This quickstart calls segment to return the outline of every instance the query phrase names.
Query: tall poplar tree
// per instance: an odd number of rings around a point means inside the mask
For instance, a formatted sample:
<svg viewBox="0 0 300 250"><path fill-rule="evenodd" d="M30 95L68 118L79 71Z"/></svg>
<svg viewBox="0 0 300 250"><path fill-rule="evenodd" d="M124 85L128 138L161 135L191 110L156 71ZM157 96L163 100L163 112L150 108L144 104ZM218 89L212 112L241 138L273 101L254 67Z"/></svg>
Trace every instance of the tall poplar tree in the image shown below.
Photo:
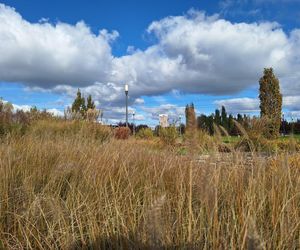
<svg viewBox="0 0 300 250"><path fill-rule="evenodd" d="M282 96L280 92L279 79L275 76L272 68L264 68L264 75L260 78L259 82L260 86L259 93L261 116L262 118L266 118L268 127L266 132L268 137L277 137L279 134L281 121L282 101Z"/></svg>
<svg viewBox="0 0 300 250"><path fill-rule="evenodd" d="M187 105L185 110L186 120L186 130L189 131L193 131L197 128L197 124L195 111L194 108L194 104L192 103L191 105Z"/></svg>

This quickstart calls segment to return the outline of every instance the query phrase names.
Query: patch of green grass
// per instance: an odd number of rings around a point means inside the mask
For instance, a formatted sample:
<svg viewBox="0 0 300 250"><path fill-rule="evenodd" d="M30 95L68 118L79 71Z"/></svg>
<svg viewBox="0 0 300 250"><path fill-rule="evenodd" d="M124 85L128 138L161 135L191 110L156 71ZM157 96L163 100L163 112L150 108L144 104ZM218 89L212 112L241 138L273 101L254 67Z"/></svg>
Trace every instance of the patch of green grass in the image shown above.
<svg viewBox="0 0 300 250"><path fill-rule="evenodd" d="M280 135L279 140L283 140L284 141L288 140L292 138L298 140L296 141L300 141L300 134L288 134L290 135L281 136Z"/></svg>
<svg viewBox="0 0 300 250"><path fill-rule="evenodd" d="M226 143L235 143L241 140L241 137L237 136L223 136L222 139L223 142Z"/></svg>

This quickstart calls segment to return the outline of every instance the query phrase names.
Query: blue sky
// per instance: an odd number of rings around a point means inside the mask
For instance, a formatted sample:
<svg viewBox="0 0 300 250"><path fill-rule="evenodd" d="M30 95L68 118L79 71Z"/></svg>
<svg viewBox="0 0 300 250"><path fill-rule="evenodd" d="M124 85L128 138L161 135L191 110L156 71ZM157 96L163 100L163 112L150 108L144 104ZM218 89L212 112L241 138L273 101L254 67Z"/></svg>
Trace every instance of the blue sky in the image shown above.
<svg viewBox="0 0 300 250"><path fill-rule="evenodd" d="M158 113L168 113L172 118L184 114L184 108L186 104L194 102L198 113L212 113L219 105L225 105L229 112L254 114L258 113L258 80L262 73L264 67L273 67L281 83L281 89L284 96L284 111L289 116L298 117L300 113L300 49L300 0L224 0L220 1L198 0L164 0L140 1L136 0L84 1L42 1L32 0L30 1L2 1L0 8L0 80L0 97L15 104L19 108L27 108L32 105L60 113L72 102L78 87L86 94L91 94L97 102L99 108L104 109L104 117L109 123L124 120L124 98L123 87L125 83L129 83L130 91L130 110L136 110L137 123L157 124Z"/></svg>

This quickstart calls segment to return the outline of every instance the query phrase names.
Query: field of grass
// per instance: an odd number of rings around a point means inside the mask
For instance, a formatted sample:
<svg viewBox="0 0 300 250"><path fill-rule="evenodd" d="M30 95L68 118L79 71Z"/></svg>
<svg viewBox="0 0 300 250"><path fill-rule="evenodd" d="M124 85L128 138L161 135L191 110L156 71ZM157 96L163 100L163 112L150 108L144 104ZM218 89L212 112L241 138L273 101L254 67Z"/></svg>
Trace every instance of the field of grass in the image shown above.
<svg viewBox="0 0 300 250"><path fill-rule="evenodd" d="M281 136L280 139L283 140L290 140L288 139L293 138L299 141L300 141L300 134L289 134L291 135Z"/></svg>
<svg viewBox="0 0 300 250"><path fill-rule="evenodd" d="M222 139L223 142L226 143L235 143L241 140L241 137L237 136L223 136ZM300 134L291 134L289 135L281 136L277 139L283 141L287 141L291 139L292 138L300 142Z"/></svg>
<svg viewBox="0 0 300 250"><path fill-rule="evenodd" d="M264 158L256 152L246 154L238 150L227 153L219 153L215 150L207 151L206 156L199 160L200 153L188 149L196 144L187 145L187 153L179 154L175 146L163 146L156 138L147 140L131 138L127 140L117 140L112 137L108 128L94 125L86 125L80 126L64 122L46 122L35 125L23 136L11 135L2 138L0 146L0 249L300 249L300 153L283 151ZM201 144L205 140L211 140L207 145L216 143L214 139L201 135Z"/></svg>

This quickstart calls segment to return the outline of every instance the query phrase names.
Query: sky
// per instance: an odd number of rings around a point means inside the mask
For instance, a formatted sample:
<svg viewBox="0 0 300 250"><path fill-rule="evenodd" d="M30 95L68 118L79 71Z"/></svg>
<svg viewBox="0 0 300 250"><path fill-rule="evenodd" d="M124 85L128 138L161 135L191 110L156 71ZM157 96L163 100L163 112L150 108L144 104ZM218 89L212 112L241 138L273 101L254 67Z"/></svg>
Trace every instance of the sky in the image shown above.
<svg viewBox="0 0 300 250"><path fill-rule="evenodd" d="M300 0L143 0L117 0L85 0L17 1L10 0L0 2L0 97L12 103L16 109L28 110L32 105L60 116L73 100L79 87L85 96L91 94L99 109L103 109L103 120L108 123L115 123L125 120L125 102L124 85L129 83L129 121L133 121L131 114L134 109L136 123L154 126L158 123L158 114L168 114L171 120L176 121L180 116L184 119L184 107L193 101L198 115L212 113L215 109L224 105L230 114L242 113L253 115L259 114L258 83L264 68L272 67L280 82L281 91L283 95L283 109L287 118L300 118Z"/></svg>

